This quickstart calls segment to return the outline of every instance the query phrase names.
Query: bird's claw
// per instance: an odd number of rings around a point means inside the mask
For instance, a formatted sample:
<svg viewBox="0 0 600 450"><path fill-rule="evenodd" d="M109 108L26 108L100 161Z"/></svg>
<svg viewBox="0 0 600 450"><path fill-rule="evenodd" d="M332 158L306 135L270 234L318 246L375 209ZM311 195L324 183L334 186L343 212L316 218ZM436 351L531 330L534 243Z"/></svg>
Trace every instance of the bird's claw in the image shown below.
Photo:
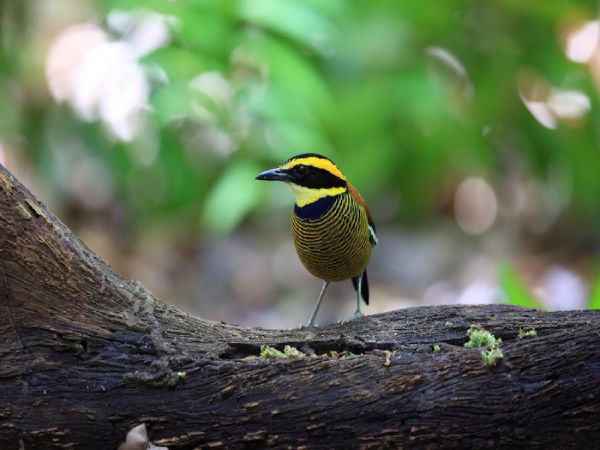
<svg viewBox="0 0 600 450"><path fill-rule="evenodd" d="M357 310L352 316L341 319L338 323L339 325L343 325L346 323L364 316L364 312L363 314L360 310Z"/></svg>

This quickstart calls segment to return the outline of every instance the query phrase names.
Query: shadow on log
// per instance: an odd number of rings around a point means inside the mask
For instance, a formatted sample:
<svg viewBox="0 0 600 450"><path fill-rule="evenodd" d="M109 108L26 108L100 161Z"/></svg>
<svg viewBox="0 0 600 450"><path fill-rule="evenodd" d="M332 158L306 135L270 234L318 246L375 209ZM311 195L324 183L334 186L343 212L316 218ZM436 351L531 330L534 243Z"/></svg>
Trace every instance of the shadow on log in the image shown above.
<svg viewBox="0 0 600 450"><path fill-rule="evenodd" d="M172 449L212 448L351 447L378 448L422 447L437 448L475 447L584 448L600 441L600 313L596 311L545 312L502 305L421 307L386 313L316 330L270 330L245 328L195 318L155 299L144 287L113 272L0 165L0 449L116 449L131 428L144 422L152 442ZM464 348L468 327L478 324L501 338L504 357L494 368L485 365L478 349ZM258 357L262 343L281 350L288 344L307 354L303 358L290 359ZM519 329L537 329L537 336L518 339Z"/></svg>

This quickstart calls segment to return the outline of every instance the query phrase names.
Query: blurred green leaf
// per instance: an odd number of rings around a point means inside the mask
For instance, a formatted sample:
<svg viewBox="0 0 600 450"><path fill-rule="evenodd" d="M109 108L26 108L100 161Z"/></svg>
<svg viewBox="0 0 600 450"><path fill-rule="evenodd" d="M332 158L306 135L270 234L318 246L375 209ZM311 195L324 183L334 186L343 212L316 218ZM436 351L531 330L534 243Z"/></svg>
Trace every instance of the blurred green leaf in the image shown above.
<svg viewBox="0 0 600 450"><path fill-rule="evenodd" d="M271 82L266 93L264 104L258 104L259 111L271 120L278 119L292 119L318 128L319 120L323 117L334 113L333 98L326 80L312 63L310 59L305 58L298 50L270 37L258 37L250 40L251 47L260 61L268 62Z"/></svg>
<svg viewBox="0 0 600 450"><path fill-rule="evenodd" d="M600 309L600 271L598 271L593 281L591 289L591 293L589 302L588 307L590 309Z"/></svg>
<svg viewBox="0 0 600 450"><path fill-rule="evenodd" d="M256 175L261 171L258 165L245 161L235 161L228 165L226 169L212 188L206 200L202 216L203 223L209 231L219 234L226 234L239 224L249 211L260 203L263 191L261 186L255 179Z"/></svg>
<svg viewBox="0 0 600 450"><path fill-rule="evenodd" d="M161 126L167 126L175 121L188 118L191 114L190 91L188 87L177 84L166 86L156 91L151 98L151 103L155 109L156 113L156 118Z"/></svg>
<svg viewBox="0 0 600 450"><path fill-rule="evenodd" d="M259 25L281 34L307 47L318 50L330 40L332 30L329 22L319 9L308 3L298 2L294 0L263 0L259 1L249 0L242 0L238 3L240 16L249 22Z"/></svg>
<svg viewBox="0 0 600 450"><path fill-rule="evenodd" d="M530 291L521 280L518 273L516 271L510 264L506 263L500 268L499 275L499 282L500 286L505 292L507 302L514 305L531 308L539 308L544 307L534 295Z"/></svg>
<svg viewBox="0 0 600 450"><path fill-rule="evenodd" d="M191 7L186 11L185 15L181 16L181 27L177 29L175 36L188 45L192 45L199 55L216 55L225 54L231 50L235 35L234 24L230 17L222 17L215 8L207 10Z"/></svg>
<svg viewBox="0 0 600 450"><path fill-rule="evenodd" d="M210 56L196 54L187 50L175 47L165 47L157 50L144 58L143 63L151 67L156 66L165 72L166 82L177 84L186 83L204 71L213 70L219 68L223 69L225 64Z"/></svg>

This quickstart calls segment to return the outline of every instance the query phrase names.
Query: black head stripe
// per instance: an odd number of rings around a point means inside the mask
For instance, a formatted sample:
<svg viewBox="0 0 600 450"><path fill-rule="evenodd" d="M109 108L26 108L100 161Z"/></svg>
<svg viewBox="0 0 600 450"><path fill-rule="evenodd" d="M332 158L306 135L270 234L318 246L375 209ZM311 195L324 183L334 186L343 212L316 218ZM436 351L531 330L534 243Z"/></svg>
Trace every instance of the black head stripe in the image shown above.
<svg viewBox="0 0 600 450"><path fill-rule="evenodd" d="M300 178L295 176L294 168L285 171L293 178L294 183L300 186L317 189L324 188L346 187L347 185L346 181L334 175L330 172L324 169L308 166L308 170L307 174Z"/></svg>
<svg viewBox="0 0 600 450"><path fill-rule="evenodd" d="M292 161L293 160L312 157L327 160L333 163L334 162L330 159L322 155L314 153L306 153L302 154L296 155L290 158L282 164L284 165Z"/></svg>

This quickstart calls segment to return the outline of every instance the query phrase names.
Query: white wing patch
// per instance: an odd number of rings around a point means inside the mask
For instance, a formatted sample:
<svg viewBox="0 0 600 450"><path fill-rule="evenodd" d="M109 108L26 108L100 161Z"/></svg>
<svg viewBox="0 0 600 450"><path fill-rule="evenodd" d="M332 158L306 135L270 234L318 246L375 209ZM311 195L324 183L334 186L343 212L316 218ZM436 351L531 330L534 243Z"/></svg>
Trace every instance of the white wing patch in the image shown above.
<svg viewBox="0 0 600 450"><path fill-rule="evenodd" d="M371 242L373 245L374 246L378 244L378 239L376 235L375 231L371 225L369 225L368 228L369 228L370 238Z"/></svg>

